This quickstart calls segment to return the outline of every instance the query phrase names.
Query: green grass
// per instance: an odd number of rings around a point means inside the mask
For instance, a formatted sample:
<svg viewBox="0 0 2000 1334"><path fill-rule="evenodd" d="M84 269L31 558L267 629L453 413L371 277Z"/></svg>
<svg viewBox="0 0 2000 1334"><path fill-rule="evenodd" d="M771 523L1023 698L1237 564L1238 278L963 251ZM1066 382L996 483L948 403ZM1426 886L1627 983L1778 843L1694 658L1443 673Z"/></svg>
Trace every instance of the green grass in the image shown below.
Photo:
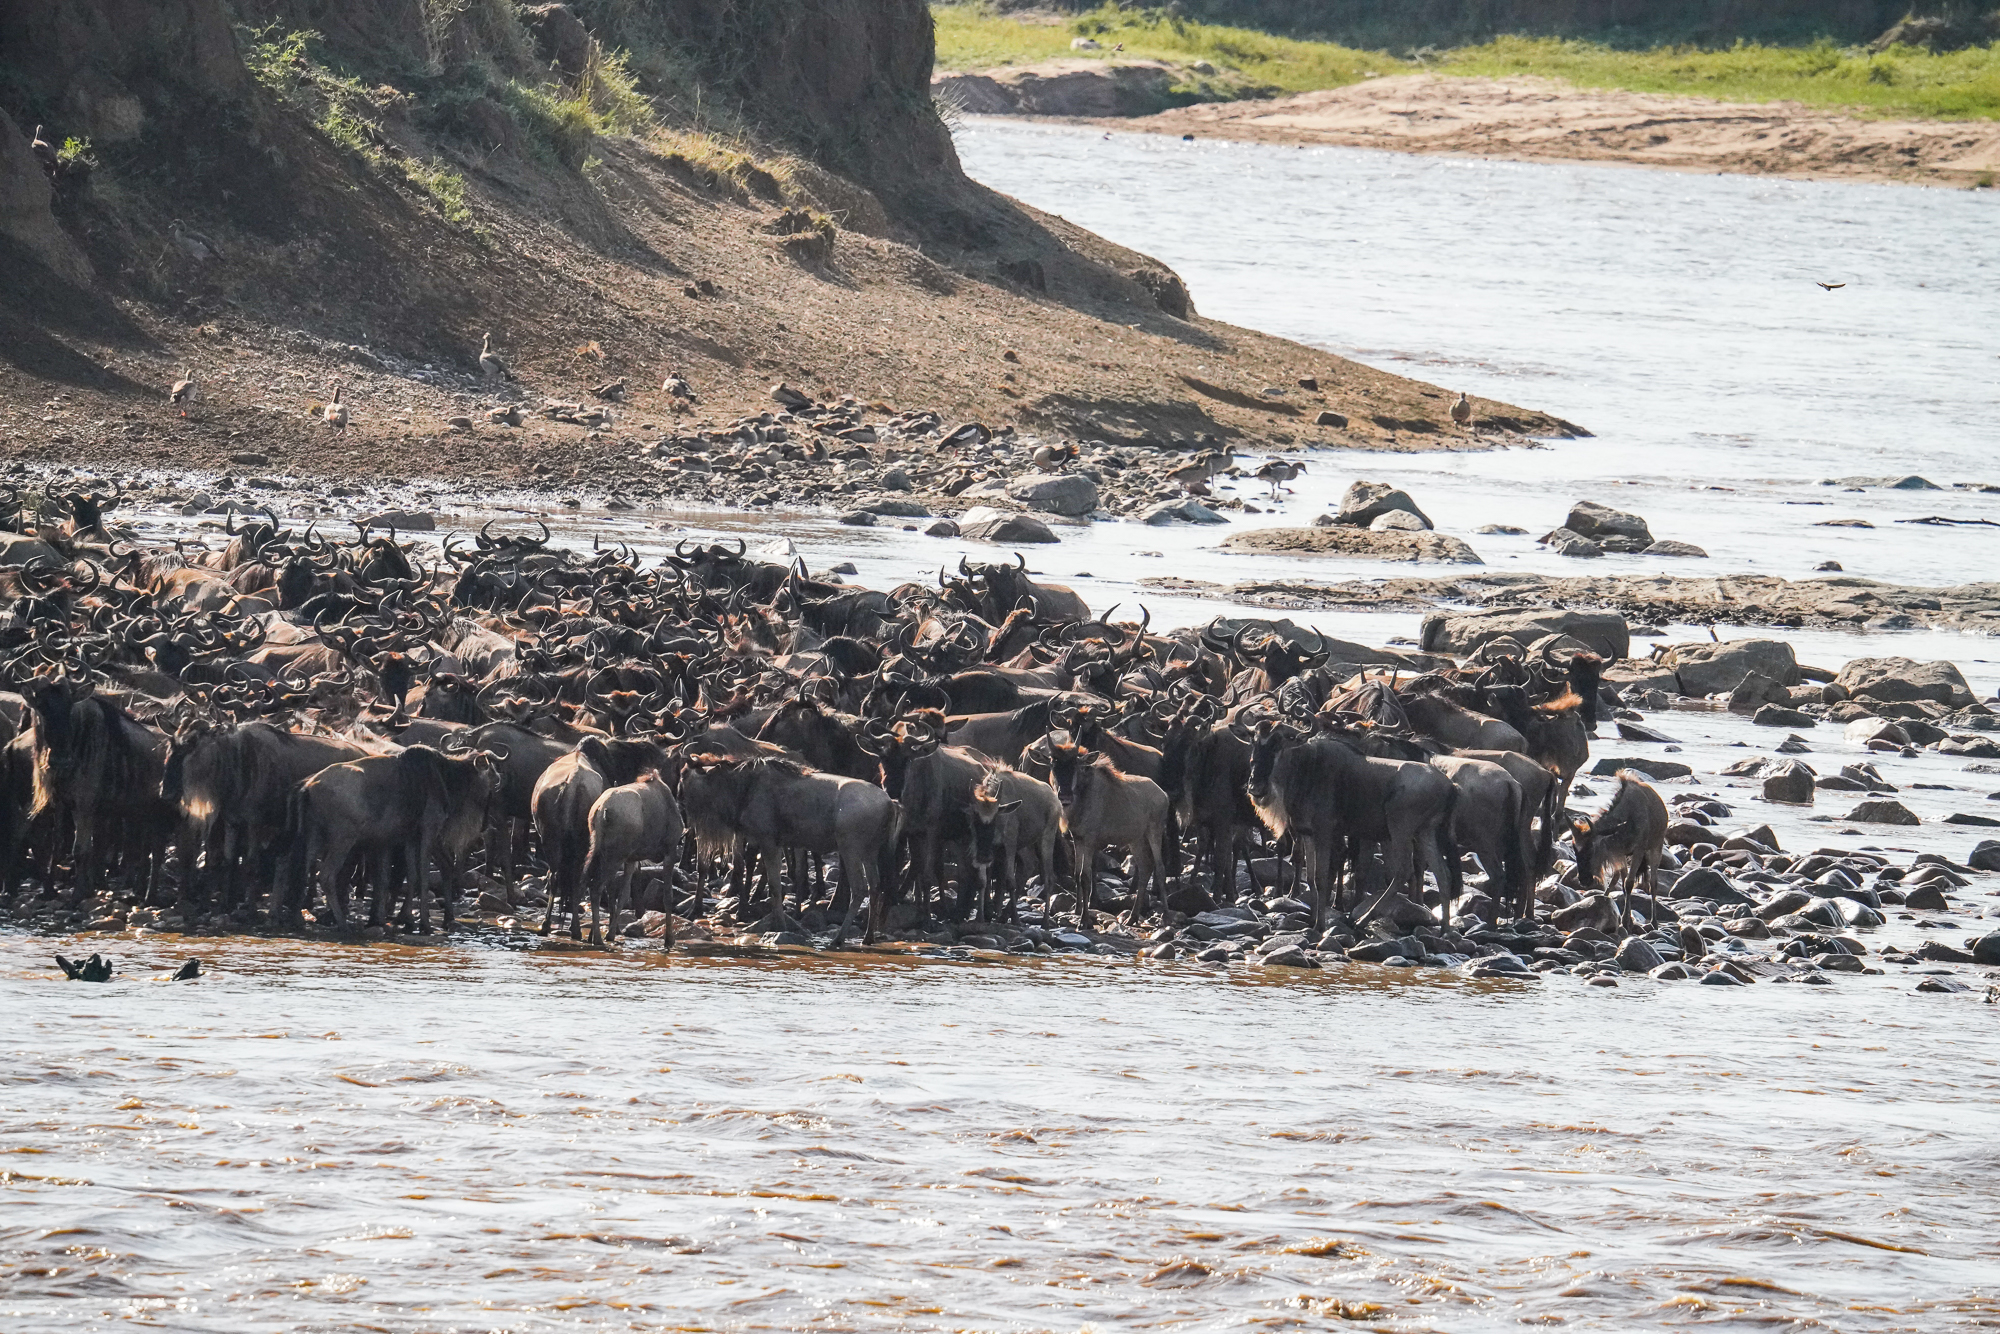
<svg viewBox="0 0 2000 1334"><path fill-rule="evenodd" d="M1433 65L1444 73L1478 75L1538 74L1587 87L1702 96L1731 101L1758 102L1787 99L1813 106L1849 108L1877 116L1945 119L2000 118L2000 45L1941 54L1900 46L1879 54L1824 42L1800 48L1742 44L1723 50L1664 48L1641 52L1614 51L1594 44L1554 39L1503 38L1487 45L1450 51Z"/></svg>
<svg viewBox="0 0 2000 1334"><path fill-rule="evenodd" d="M967 70L1069 57L1158 59L1185 65L1205 59L1220 71L1206 86L1178 90L1196 99L1286 93L1344 86L1375 75L1427 72L1469 76L1541 75L1582 86L1759 102L1786 99L1873 116L1948 119L2000 118L2000 44L1939 55L1903 46L1879 54L1825 42L1795 47L1746 44L1713 51L1679 46L1627 52L1588 42L1507 37L1479 46L1427 53L1410 60L1325 43L1293 40L1251 30L1179 20L1160 12L1106 7L1057 24L999 16L980 3L934 5L939 69ZM1098 39L1105 51L1072 52L1069 42L1080 35Z"/></svg>
<svg viewBox="0 0 2000 1334"><path fill-rule="evenodd" d="M1070 57L1156 59L1185 65L1203 59L1267 95L1341 86L1402 67L1393 58L1325 43L1300 41L1251 30L1179 20L1155 11L1119 10L1108 6L1061 24L1024 22L1000 16L977 4L933 5L937 39L937 66L941 69L973 69ZM1101 51L1071 51L1070 42L1079 36L1095 38L1106 48ZM1109 48L1120 42L1125 50L1115 55Z"/></svg>

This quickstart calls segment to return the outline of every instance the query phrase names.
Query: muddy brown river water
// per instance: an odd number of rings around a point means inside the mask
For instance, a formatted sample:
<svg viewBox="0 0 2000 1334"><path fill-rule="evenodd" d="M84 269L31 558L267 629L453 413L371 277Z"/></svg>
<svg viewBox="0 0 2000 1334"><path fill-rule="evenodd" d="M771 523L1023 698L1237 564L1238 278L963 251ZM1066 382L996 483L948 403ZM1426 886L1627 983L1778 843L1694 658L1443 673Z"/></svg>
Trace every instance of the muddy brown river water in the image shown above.
<svg viewBox="0 0 2000 1334"><path fill-rule="evenodd" d="M1917 996L1903 977L1842 977L1834 987L1589 986L1565 974L1505 983L1359 965L1281 978L1083 959L993 963L887 957L605 957L519 953L471 941L433 948L155 938L112 943L125 975L102 987L55 982L48 940L0 938L0 993L15 1016L0 1107L0 1326L17 1331L126 1327L195 1331L786 1330L1424 1329L1722 1327L1938 1330L2000 1321L2000 1246L1993 1231L1995 1010L1973 995ZM192 951L213 973L193 984L156 981Z"/></svg>

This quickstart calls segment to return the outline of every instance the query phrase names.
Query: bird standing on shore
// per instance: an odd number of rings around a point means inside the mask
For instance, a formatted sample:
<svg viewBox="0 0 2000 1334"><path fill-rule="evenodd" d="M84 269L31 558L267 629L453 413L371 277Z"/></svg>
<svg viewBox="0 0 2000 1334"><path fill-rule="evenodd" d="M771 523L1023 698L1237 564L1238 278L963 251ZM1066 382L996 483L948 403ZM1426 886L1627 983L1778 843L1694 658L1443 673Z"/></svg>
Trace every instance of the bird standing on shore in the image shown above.
<svg viewBox="0 0 2000 1334"><path fill-rule="evenodd" d="M481 371L488 380L501 379L509 373L506 363L492 348L492 337L489 331L484 335L481 353L478 360Z"/></svg>
<svg viewBox="0 0 2000 1334"><path fill-rule="evenodd" d="M1470 427L1473 421L1473 409L1465 393L1461 391L1455 402L1450 406L1450 419L1460 427Z"/></svg>
<svg viewBox="0 0 2000 1334"><path fill-rule="evenodd" d="M487 411L487 418L492 424L514 427L521 427L524 417L516 404L507 404Z"/></svg>
<svg viewBox="0 0 2000 1334"><path fill-rule="evenodd" d="M1268 482L1271 488L1270 500L1277 501L1281 490L1289 491L1281 484L1292 480L1307 469L1303 462L1293 462L1275 458L1266 462L1254 475L1260 480Z"/></svg>
<svg viewBox="0 0 2000 1334"><path fill-rule="evenodd" d="M594 396L609 401L622 401L626 392L626 382L621 378L594 387L591 391Z"/></svg>
<svg viewBox="0 0 2000 1334"><path fill-rule="evenodd" d="M669 371L662 383L661 389L675 400L696 401L696 396L689 382L678 371Z"/></svg>
<svg viewBox="0 0 2000 1334"><path fill-rule="evenodd" d="M180 409L180 415L186 416L186 405L199 399L201 395L199 387L193 376L190 368L183 367L182 377L170 387L170 403Z"/></svg>
<svg viewBox="0 0 2000 1334"><path fill-rule="evenodd" d="M330 400L322 409L322 416L327 425L335 429L344 431L348 424L349 418L348 407L340 400L344 386L337 382L333 387Z"/></svg>
<svg viewBox="0 0 2000 1334"><path fill-rule="evenodd" d="M1072 443L1057 445L1041 445L1032 452L1032 462L1037 469L1044 472L1056 472L1078 456L1078 448Z"/></svg>

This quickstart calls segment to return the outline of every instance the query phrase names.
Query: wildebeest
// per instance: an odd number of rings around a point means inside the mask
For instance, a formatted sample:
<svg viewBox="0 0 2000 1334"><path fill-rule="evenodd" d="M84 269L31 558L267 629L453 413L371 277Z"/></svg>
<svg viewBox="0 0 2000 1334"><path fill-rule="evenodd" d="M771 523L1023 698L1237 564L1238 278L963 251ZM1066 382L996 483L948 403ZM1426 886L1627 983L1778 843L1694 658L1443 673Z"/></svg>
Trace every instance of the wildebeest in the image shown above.
<svg viewBox="0 0 2000 1334"><path fill-rule="evenodd" d="M500 783L491 755L475 752L451 756L429 746L413 746L395 754L374 755L329 766L302 783L292 797L290 829L292 856L287 878L292 911L310 905L317 887L336 926L348 923L347 862L352 853L362 854L373 893L371 925L385 925L392 886L391 859L400 855L407 894L423 931L429 931L429 872L433 853L439 856L443 873L442 898L446 928L454 924L453 873L459 855L482 834Z"/></svg>
<svg viewBox="0 0 2000 1334"><path fill-rule="evenodd" d="M159 794L168 747L163 735L138 723L126 711L94 694L95 684L85 679L36 679L21 686L21 693L34 712L34 804L29 818L51 817L67 821L74 831L75 884L70 901L79 904L97 889L108 853L124 853L129 868L147 865L149 897L176 813Z"/></svg>
<svg viewBox="0 0 2000 1334"><path fill-rule="evenodd" d="M888 889L883 873L900 829L896 806L879 785L811 770L793 760L772 757L734 758L700 750L696 742L682 748L687 757L682 789L689 819L722 823L763 856L773 888L774 907L780 898L775 874L782 848L839 854L842 884L848 907L832 943L843 940L864 897L871 904L864 940L872 941L883 925Z"/></svg>
<svg viewBox="0 0 2000 1334"><path fill-rule="evenodd" d="M591 897L590 944L601 944L599 909L613 876L620 876L619 900L609 908L612 932L618 931L620 914L630 910L633 870L642 859L662 862L667 889L665 944L672 945L673 873L684 831L679 806L672 791L656 770L648 769L633 782L605 789L588 813L589 849L582 875Z"/></svg>
<svg viewBox="0 0 2000 1334"><path fill-rule="evenodd" d="M1656 791L1633 770L1620 770L1613 800L1599 816L1572 821L1578 880L1587 888L1613 888L1604 882L1607 871L1622 890L1621 919L1627 933L1632 930L1631 899L1633 884L1642 884L1649 898L1654 894L1654 874L1661 862L1668 821L1667 809Z"/></svg>
<svg viewBox="0 0 2000 1334"><path fill-rule="evenodd" d="M1259 723L1253 745L1250 791L1257 812L1273 833L1305 841L1310 852L1300 856L1310 886L1316 929L1323 929L1351 842L1380 843L1388 882L1374 900L1356 910L1354 921L1363 925L1390 893L1402 890L1414 899L1424 870L1431 871L1448 897L1455 877L1442 852L1440 834L1447 831L1456 793L1448 777L1424 763L1364 757L1338 735L1315 736L1290 724L1269 720Z"/></svg>
<svg viewBox="0 0 2000 1334"><path fill-rule="evenodd" d="M989 920L1012 919L1021 887L1030 874L1039 876L1044 889L1053 890L1057 868L1057 852L1063 817L1061 802L1049 785L1011 768L1000 767L989 770L973 790L971 860L980 878L981 892L976 915ZM1006 901L1002 912L995 914L990 895L996 875Z"/></svg>
<svg viewBox="0 0 2000 1334"><path fill-rule="evenodd" d="M1149 888L1158 888L1163 902L1166 896L1162 849L1168 806L1166 794L1150 779L1121 773L1105 758L1073 742L1054 742L1051 747L1051 781L1062 804L1064 829L1071 842L1080 924L1088 930L1098 857L1107 846L1128 847L1132 858L1130 882L1135 919L1146 916Z"/></svg>

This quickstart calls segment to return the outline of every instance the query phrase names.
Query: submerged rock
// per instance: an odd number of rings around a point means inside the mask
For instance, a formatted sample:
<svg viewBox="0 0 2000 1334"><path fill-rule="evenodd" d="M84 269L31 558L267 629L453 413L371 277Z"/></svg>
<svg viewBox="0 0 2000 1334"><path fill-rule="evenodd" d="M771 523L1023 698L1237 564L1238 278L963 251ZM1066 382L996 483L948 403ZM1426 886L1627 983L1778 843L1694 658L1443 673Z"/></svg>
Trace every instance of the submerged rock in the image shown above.
<svg viewBox="0 0 2000 1334"><path fill-rule="evenodd" d="M1859 803L1845 818L1858 823L1873 823L1903 826L1916 826L1921 823L1918 817L1900 802L1888 799L1877 799Z"/></svg>
<svg viewBox="0 0 2000 1334"><path fill-rule="evenodd" d="M1237 534L1221 544L1221 551L1358 557L1389 561L1432 562L1480 565L1484 563L1477 553L1460 539L1432 532L1380 532L1347 526L1331 525L1312 528L1268 528Z"/></svg>

